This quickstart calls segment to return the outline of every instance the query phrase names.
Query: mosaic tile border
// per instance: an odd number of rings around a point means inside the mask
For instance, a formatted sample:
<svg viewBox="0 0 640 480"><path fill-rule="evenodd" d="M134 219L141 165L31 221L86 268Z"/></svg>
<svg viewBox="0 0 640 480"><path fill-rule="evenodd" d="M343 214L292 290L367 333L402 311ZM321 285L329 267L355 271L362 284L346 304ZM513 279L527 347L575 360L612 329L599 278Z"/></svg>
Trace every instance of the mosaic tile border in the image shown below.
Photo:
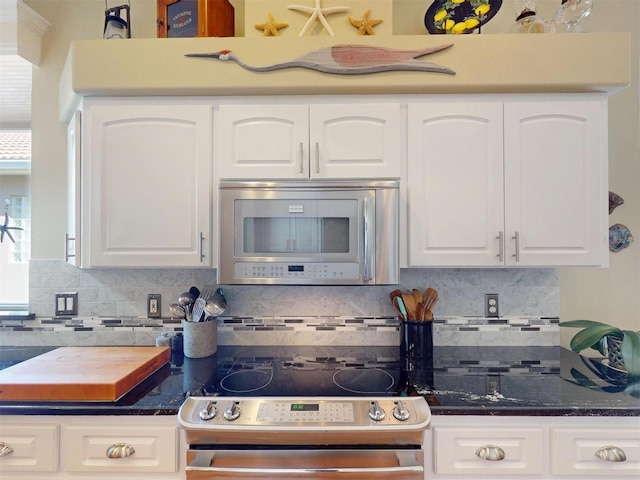
<svg viewBox="0 0 640 480"><path fill-rule="evenodd" d="M381 317L248 317L224 316L217 319L218 325L217 340L219 345L388 345L400 345L400 319L391 316ZM110 345L153 345L157 336L165 331L172 335L182 331L181 321L176 319L150 319L142 317L78 317L74 318L38 318L30 320L0 320L0 345L24 344L59 345L89 344ZM476 345L529 345L552 346L559 344L559 321L557 317L507 317L493 318L452 316L434 318L434 346ZM73 334L85 336L74 338Z"/></svg>
<svg viewBox="0 0 640 480"><path fill-rule="evenodd" d="M237 331L262 331L311 329L319 331L360 330L365 329L376 330L397 329L401 321L396 317L276 317L221 316L217 318L219 328ZM165 318L154 319L139 317L106 318L100 317L53 317L51 318L23 319L0 319L0 330L28 331L43 330L53 331L75 329L84 331L118 329L159 328L172 328L181 331L181 320ZM559 317L537 317L527 316L490 318L486 317L468 317L447 316L434 318L433 323L435 328L440 330L479 331L493 331L504 328L510 330L535 331L547 328L556 329L559 324Z"/></svg>

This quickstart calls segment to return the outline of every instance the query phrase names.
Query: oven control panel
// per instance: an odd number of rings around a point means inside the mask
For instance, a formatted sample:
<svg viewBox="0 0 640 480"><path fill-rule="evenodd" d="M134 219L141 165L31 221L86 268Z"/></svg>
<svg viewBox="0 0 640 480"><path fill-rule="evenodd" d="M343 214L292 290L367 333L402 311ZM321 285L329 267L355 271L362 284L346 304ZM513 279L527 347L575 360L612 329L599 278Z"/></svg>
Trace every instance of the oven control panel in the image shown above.
<svg viewBox="0 0 640 480"><path fill-rule="evenodd" d="M353 405L351 402L310 402L262 402L258 409L257 422L278 423L304 422L305 423L352 423L355 421Z"/></svg>
<svg viewBox="0 0 640 480"><path fill-rule="evenodd" d="M236 427L265 426L286 428L324 428L365 427L378 426L386 429L417 428L426 427L430 420L430 410L424 398L420 397L359 398L336 397L314 398L241 398L219 397L187 397L179 412L179 422L183 428L217 428L232 429Z"/></svg>

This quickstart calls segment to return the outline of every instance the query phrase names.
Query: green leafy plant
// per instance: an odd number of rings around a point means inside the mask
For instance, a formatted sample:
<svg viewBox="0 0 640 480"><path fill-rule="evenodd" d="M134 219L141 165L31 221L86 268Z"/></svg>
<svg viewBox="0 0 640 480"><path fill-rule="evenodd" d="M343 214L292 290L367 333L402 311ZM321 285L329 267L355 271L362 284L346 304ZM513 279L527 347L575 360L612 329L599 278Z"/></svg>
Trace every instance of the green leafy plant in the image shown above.
<svg viewBox="0 0 640 480"><path fill-rule="evenodd" d="M617 339L622 342L620 350L625 369L628 375L632 377L640 377L640 333L629 330L623 330L614 326L600 322L589 320L573 320L559 323L562 327L583 328L571 339L570 346L571 350L578 353L589 348L596 350L605 356L608 356L610 347L611 339Z"/></svg>

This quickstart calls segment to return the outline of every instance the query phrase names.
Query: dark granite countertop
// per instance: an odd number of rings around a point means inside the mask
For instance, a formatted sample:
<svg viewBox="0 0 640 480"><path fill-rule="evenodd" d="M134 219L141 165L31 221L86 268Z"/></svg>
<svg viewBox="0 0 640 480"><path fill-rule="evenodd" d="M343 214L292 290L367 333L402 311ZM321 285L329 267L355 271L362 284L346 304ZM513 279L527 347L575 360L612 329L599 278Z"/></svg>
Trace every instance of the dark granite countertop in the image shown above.
<svg viewBox="0 0 640 480"><path fill-rule="evenodd" d="M404 393L425 395L434 415L578 416L640 416L640 384L628 384L625 374L611 369L599 359L588 359L560 347L434 347L433 368L421 368L409 372ZM116 402L36 402L8 401L0 402L0 415L175 415L187 394L200 394L205 386L214 382L218 365L240 347L220 346L216 355L201 359L190 359L174 353L171 361ZM0 351L0 370L56 347L3 347ZM387 362L401 364L398 358L393 358L394 347L381 347L386 349L385 358L391 357ZM253 358L264 358L269 347L265 348Z"/></svg>

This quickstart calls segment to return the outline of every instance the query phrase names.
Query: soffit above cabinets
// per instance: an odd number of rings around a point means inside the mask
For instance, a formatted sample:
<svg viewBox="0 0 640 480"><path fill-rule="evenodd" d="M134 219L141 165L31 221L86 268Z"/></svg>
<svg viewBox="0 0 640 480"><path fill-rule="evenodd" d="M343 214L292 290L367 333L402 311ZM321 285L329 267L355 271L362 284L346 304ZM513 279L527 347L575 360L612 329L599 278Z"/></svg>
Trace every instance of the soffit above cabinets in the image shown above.
<svg viewBox="0 0 640 480"><path fill-rule="evenodd" d="M530 35L502 34L464 35L402 35L387 37L369 37L356 40L358 44L404 50L414 50L452 44L451 48L417 59L453 69L455 75L441 73L396 71L359 75L329 74L298 68L267 72L251 72L234 62L214 59L184 57L190 53L206 53L230 50L241 60L250 66L262 66L286 62L319 49L345 43L336 37L301 37L284 48L265 49L265 39L242 37L159 39L132 39L121 41L87 40L72 42L61 81L61 117L66 121L81 96L234 95L349 94L436 94L459 93L548 93L611 92L625 88L630 80L630 37L628 33L591 33L587 34Z"/></svg>

